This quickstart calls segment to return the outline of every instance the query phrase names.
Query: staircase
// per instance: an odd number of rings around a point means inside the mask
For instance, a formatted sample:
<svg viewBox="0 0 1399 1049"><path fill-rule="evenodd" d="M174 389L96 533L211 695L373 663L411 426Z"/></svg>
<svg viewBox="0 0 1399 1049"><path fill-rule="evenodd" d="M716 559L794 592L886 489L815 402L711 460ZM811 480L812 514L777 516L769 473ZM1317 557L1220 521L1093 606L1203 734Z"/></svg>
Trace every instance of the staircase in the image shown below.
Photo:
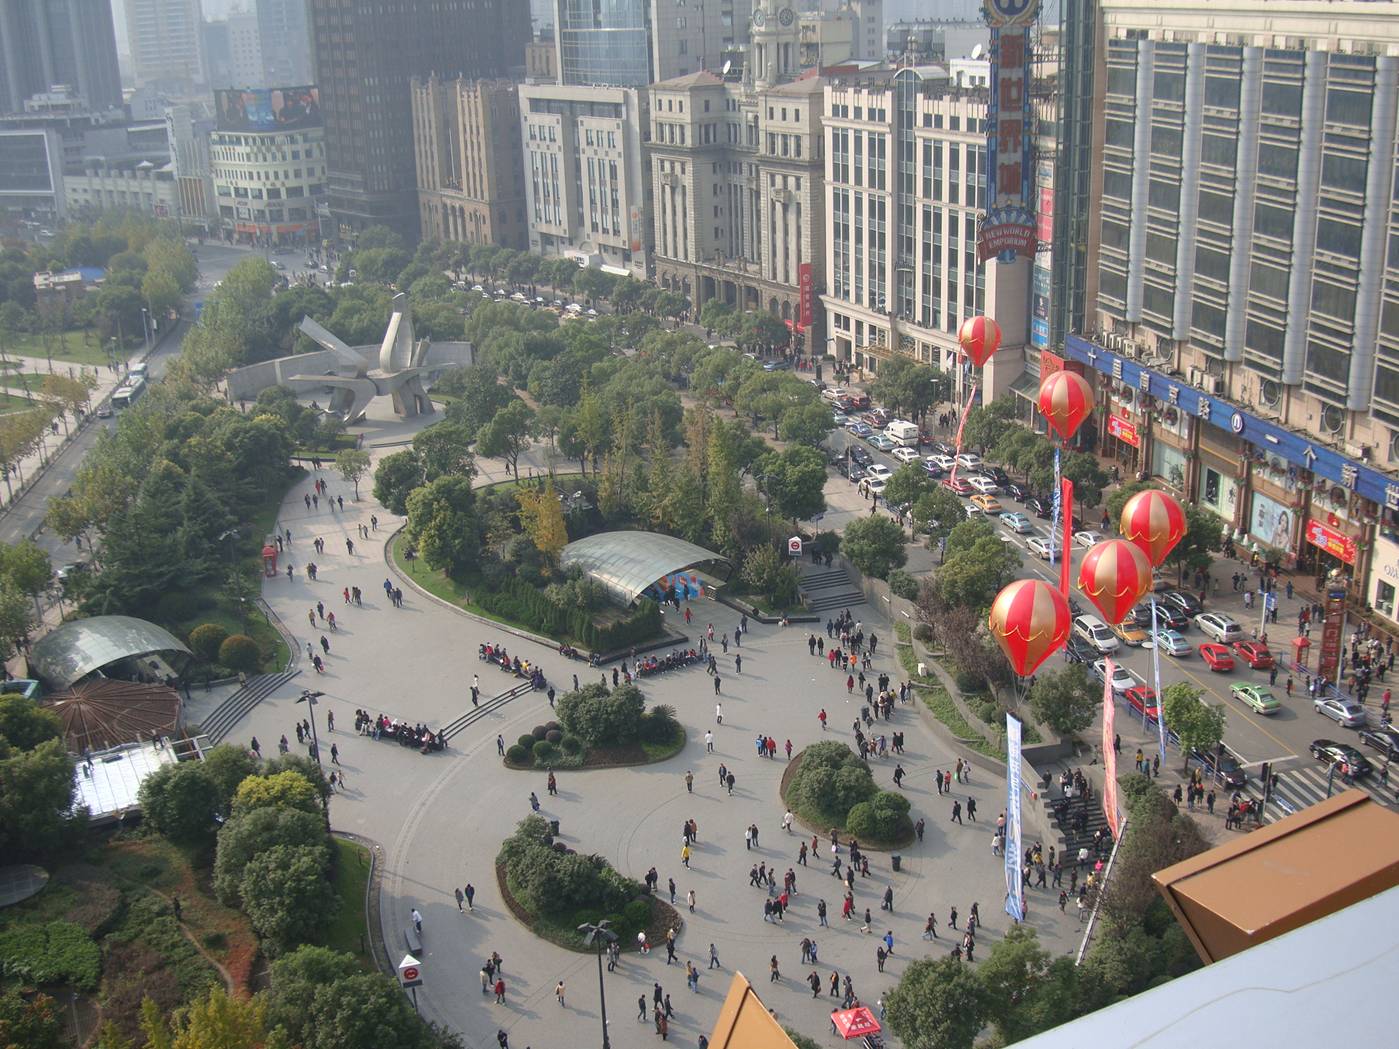
<svg viewBox="0 0 1399 1049"><path fill-rule="evenodd" d="M510 689L491 698L468 711L443 727L440 733L446 740L450 741L471 725L499 709L514 699L533 691L532 685L527 681L523 681Z"/></svg>
<svg viewBox="0 0 1399 1049"><path fill-rule="evenodd" d="M260 702L298 674L300 670L292 669L275 674L263 675L251 680L217 707L202 723L202 734L208 737L210 744L217 744L231 731L234 726Z"/></svg>
<svg viewBox="0 0 1399 1049"><path fill-rule="evenodd" d="M1059 797L1055 803L1047 803L1052 823L1060 832L1062 844L1061 852L1065 858L1066 868L1071 861L1076 861L1080 848L1087 848L1092 856L1094 834L1102 829L1110 840L1100 794L1096 793L1086 798L1079 797L1069 800L1062 821L1056 813L1055 805L1066 800ZM1086 809L1086 820L1083 831L1075 830L1075 818Z"/></svg>
<svg viewBox="0 0 1399 1049"><path fill-rule="evenodd" d="M799 583L804 603L808 611L818 613L851 607L865 603L864 593L852 583L844 567L818 567L809 563L803 565Z"/></svg>

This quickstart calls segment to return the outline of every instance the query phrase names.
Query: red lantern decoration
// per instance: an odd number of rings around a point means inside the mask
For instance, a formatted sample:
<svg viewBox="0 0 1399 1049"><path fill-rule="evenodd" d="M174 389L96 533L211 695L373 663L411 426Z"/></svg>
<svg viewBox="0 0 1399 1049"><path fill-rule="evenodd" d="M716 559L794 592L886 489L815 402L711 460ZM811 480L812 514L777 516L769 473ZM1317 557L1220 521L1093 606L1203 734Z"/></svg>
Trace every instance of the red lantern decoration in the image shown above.
<svg viewBox="0 0 1399 1049"><path fill-rule="evenodd" d="M994 354L1000 345L1002 334L998 324L993 320L984 316L974 316L964 321L959 330L959 340L962 350L975 366L981 368Z"/></svg>
<svg viewBox="0 0 1399 1049"><path fill-rule="evenodd" d="M1074 372L1060 370L1051 373L1042 380L1038 396L1038 406L1051 428L1067 442L1092 412L1095 404L1092 388L1083 377Z"/></svg>
<svg viewBox="0 0 1399 1049"><path fill-rule="evenodd" d="M1152 586L1152 566L1145 553L1134 544L1121 538L1098 543L1088 550L1079 568L1078 587L1095 605L1109 624L1119 624Z"/></svg>
<svg viewBox="0 0 1399 1049"><path fill-rule="evenodd" d="M1014 669L1021 676L1032 674L1051 654L1064 645L1070 631L1071 613L1065 598L1057 589L1038 579L1022 579L1010 583L998 594L991 607L988 623L992 633Z"/></svg>
<svg viewBox="0 0 1399 1049"><path fill-rule="evenodd" d="M1133 495L1123 507L1120 520L1120 530L1124 538L1140 548L1154 567L1159 567L1187 532L1187 522L1182 508L1175 498L1158 490L1146 490Z"/></svg>

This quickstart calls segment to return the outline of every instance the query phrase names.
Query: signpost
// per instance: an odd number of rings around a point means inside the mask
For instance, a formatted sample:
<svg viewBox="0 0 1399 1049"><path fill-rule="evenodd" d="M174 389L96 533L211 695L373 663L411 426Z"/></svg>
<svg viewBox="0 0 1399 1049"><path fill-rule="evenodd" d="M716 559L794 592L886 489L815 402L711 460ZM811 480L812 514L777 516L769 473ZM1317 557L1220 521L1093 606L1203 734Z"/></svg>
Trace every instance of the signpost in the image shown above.
<svg viewBox="0 0 1399 1049"><path fill-rule="evenodd" d="M1337 680L1342 646L1345 612L1345 591L1343 587L1332 586L1327 589L1325 600L1321 650L1318 665L1318 674L1327 681L1333 683Z"/></svg>
<svg viewBox="0 0 1399 1049"><path fill-rule="evenodd" d="M416 988L422 984L421 973L421 962L410 954L406 954L397 968L401 986L411 990L414 1007L417 1012Z"/></svg>

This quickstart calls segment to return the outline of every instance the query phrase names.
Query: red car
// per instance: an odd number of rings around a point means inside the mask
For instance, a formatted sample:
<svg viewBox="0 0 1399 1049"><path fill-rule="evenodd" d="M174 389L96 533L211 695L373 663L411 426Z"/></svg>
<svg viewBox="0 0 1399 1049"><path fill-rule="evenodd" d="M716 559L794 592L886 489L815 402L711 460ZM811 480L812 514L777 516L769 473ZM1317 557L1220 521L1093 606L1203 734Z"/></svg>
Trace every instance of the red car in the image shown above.
<svg viewBox="0 0 1399 1049"><path fill-rule="evenodd" d="M967 496L971 494L973 490L970 484L959 476L954 482L951 478L946 479L942 481L942 486L959 496Z"/></svg>
<svg viewBox="0 0 1399 1049"><path fill-rule="evenodd" d="M1235 665L1234 659L1228 646L1216 643L1207 643L1199 645L1199 652L1203 660L1211 671L1222 672L1233 670Z"/></svg>
<svg viewBox="0 0 1399 1049"><path fill-rule="evenodd" d="M1125 693L1126 700L1130 707L1139 715L1143 713L1148 717L1154 719L1160 717L1154 689L1146 685L1139 685L1128 689Z"/></svg>
<svg viewBox="0 0 1399 1049"><path fill-rule="evenodd" d="M1234 643L1233 648L1236 655L1253 669L1271 669L1274 665L1274 659L1266 643L1259 641L1240 641Z"/></svg>

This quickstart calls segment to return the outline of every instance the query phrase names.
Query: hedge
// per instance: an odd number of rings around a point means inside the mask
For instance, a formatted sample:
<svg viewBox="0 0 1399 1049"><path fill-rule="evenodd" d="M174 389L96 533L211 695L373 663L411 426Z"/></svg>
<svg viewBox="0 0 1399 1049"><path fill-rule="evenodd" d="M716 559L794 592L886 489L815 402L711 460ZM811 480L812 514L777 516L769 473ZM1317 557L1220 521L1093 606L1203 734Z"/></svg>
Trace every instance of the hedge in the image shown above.
<svg viewBox="0 0 1399 1049"><path fill-rule="evenodd" d="M101 968L101 949L80 926L66 921L54 921L46 924L20 924L0 932L0 972L9 977L32 984L70 984L83 992L97 990Z"/></svg>
<svg viewBox="0 0 1399 1049"><path fill-rule="evenodd" d="M570 637L590 650L602 652L620 649L657 635L661 628L660 608L652 599L643 598L635 610L624 619L606 626L597 626L589 612L581 609L560 607L547 600L543 591L515 577L503 581L499 589L492 591L483 587L472 592L472 601L485 611L554 637Z"/></svg>

